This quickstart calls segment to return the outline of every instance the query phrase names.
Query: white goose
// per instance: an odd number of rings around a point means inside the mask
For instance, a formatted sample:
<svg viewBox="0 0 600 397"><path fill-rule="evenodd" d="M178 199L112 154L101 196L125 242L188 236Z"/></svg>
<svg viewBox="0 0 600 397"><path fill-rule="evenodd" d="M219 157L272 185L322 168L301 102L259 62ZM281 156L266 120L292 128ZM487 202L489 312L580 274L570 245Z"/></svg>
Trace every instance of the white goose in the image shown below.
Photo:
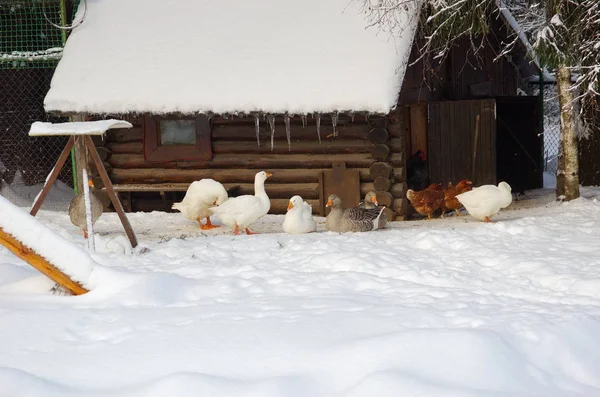
<svg viewBox="0 0 600 397"><path fill-rule="evenodd" d="M465 208L471 216L481 221L491 222L491 217L499 212L500 209L508 207L512 202L512 197L511 188L509 184L505 182L500 182L498 186L492 185L485 185L475 188L470 191L457 195L456 198Z"/></svg>
<svg viewBox="0 0 600 397"><path fill-rule="evenodd" d="M316 223L312 216L312 206L311 206L303 200L301 196L296 195L291 198L289 202L287 211L282 226L283 230L287 233L292 234L299 234L315 232L316 230Z"/></svg>
<svg viewBox="0 0 600 397"><path fill-rule="evenodd" d="M173 204L172 208L178 210L189 220L195 220L199 223L202 230L206 230L219 227L220 226L212 225L210 218L211 212L209 208L216 205L220 205L228 199L228 194L222 184L212 179L206 178L191 183L182 201ZM202 224L200 220L206 217L206 224Z"/></svg>
<svg viewBox="0 0 600 397"><path fill-rule="evenodd" d="M230 198L218 207L212 207L208 209L214 214L217 215L223 224L233 229L233 233L237 235L241 229L245 229L246 234L256 234L248 229L251 224L258 219L267 214L270 208L270 200L266 193L264 185L266 179L273 174L262 171L255 175L255 195L246 195Z"/></svg>

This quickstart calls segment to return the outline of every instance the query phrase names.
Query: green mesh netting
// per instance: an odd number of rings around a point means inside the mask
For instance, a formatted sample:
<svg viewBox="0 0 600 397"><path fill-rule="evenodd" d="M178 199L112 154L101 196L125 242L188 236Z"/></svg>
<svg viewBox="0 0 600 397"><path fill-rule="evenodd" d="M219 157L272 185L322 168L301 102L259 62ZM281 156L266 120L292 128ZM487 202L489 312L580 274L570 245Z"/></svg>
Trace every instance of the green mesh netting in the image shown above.
<svg viewBox="0 0 600 397"><path fill-rule="evenodd" d="M67 21L67 5L65 1L57 0L0 0L0 68L39 68L54 67L61 55L65 32L52 26L51 22L62 27Z"/></svg>
<svg viewBox="0 0 600 397"><path fill-rule="evenodd" d="M71 0L0 0L0 192L18 205L28 206L36 193L35 187L43 183L65 145L66 138L52 138L46 137L32 138L27 135L31 124L36 121L46 121L57 122L68 120L47 114L43 107L43 100L49 88L54 70L62 54L63 43L67 36L67 32L52 26L52 23L61 26L69 25L77 4ZM64 185L73 186L71 164L66 164L58 178ZM44 205L44 209L65 210L69 202L55 201Z"/></svg>

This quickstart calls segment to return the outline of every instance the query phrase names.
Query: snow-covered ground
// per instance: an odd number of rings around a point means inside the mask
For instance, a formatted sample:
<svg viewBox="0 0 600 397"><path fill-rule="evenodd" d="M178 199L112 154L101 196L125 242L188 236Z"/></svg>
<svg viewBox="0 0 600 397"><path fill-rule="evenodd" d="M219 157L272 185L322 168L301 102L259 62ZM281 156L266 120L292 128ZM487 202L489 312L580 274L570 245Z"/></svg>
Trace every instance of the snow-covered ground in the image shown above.
<svg viewBox="0 0 600 397"><path fill-rule="evenodd" d="M551 191L532 192L533 199L516 202L497 217L497 223L484 224L467 217L440 220L393 223L389 229L363 234L321 233L293 236L280 233L282 216L267 216L254 227L264 235L233 236L220 229L205 232L175 213L130 214L141 245L131 251L115 214L105 214L98 222L95 260L103 265L91 271L92 292L76 298L42 293L52 284L0 247L0 396L86 397L183 396L349 397L422 396L600 396L600 189L583 189L585 197L569 203L553 203ZM47 226L76 245L86 247L81 232L70 224L66 214L42 211L38 216Z"/></svg>

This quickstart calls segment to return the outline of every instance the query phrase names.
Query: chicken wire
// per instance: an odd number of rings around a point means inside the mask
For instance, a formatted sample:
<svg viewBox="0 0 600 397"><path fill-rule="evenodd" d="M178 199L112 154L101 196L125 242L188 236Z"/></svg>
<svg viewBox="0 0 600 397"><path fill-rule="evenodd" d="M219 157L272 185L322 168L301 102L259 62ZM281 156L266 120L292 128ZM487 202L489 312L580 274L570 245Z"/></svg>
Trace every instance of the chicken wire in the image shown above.
<svg viewBox="0 0 600 397"><path fill-rule="evenodd" d="M560 109L558 101L557 88L555 84L546 84L543 86L544 108L543 114L544 124L543 138L544 146L544 171L552 174L556 174L558 167L558 155L561 142L560 125ZM539 87L537 87L534 94L539 96Z"/></svg>
<svg viewBox="0 0 600 397"><path fill-rule="evenodd" d="M62 122L67 119L50 116L44 111L43 100L49 88L53 73L57 63L60 58L66 33L50 24L64 25L66 15L64 5L60 0L0 0L0 193L15 204L21 206L29 206L40 190L47 176L51 171L67 141L68 137L29 137L28 132L32 123L38 121ZM53 190L44 205L43 209L66 210L72 194L73 178L70 158L63 168Z"/></svg>

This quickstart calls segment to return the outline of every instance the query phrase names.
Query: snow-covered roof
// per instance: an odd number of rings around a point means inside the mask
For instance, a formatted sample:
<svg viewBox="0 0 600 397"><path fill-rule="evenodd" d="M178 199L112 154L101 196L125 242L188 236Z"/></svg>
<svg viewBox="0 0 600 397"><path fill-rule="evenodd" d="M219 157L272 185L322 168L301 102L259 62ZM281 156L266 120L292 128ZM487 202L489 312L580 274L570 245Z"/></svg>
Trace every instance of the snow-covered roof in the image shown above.
<svg viewBox="0 0 600 397"><path fill-rule="evenodd" d="M85 21L70 34L45 101L45 109L49 111L103 113L144 112L164 113L175 112L187 113L208 112L218 113L239 112L303 113L353 110L357 111L386 112L395 106L412 44L418 9L405 13L408 27L399 39L368 27L359 2L344 0L266 0L255 2L244 0L192 1L138 0L87 0L88 9ZM76 18L83 16L82 5Z"/></svg>

